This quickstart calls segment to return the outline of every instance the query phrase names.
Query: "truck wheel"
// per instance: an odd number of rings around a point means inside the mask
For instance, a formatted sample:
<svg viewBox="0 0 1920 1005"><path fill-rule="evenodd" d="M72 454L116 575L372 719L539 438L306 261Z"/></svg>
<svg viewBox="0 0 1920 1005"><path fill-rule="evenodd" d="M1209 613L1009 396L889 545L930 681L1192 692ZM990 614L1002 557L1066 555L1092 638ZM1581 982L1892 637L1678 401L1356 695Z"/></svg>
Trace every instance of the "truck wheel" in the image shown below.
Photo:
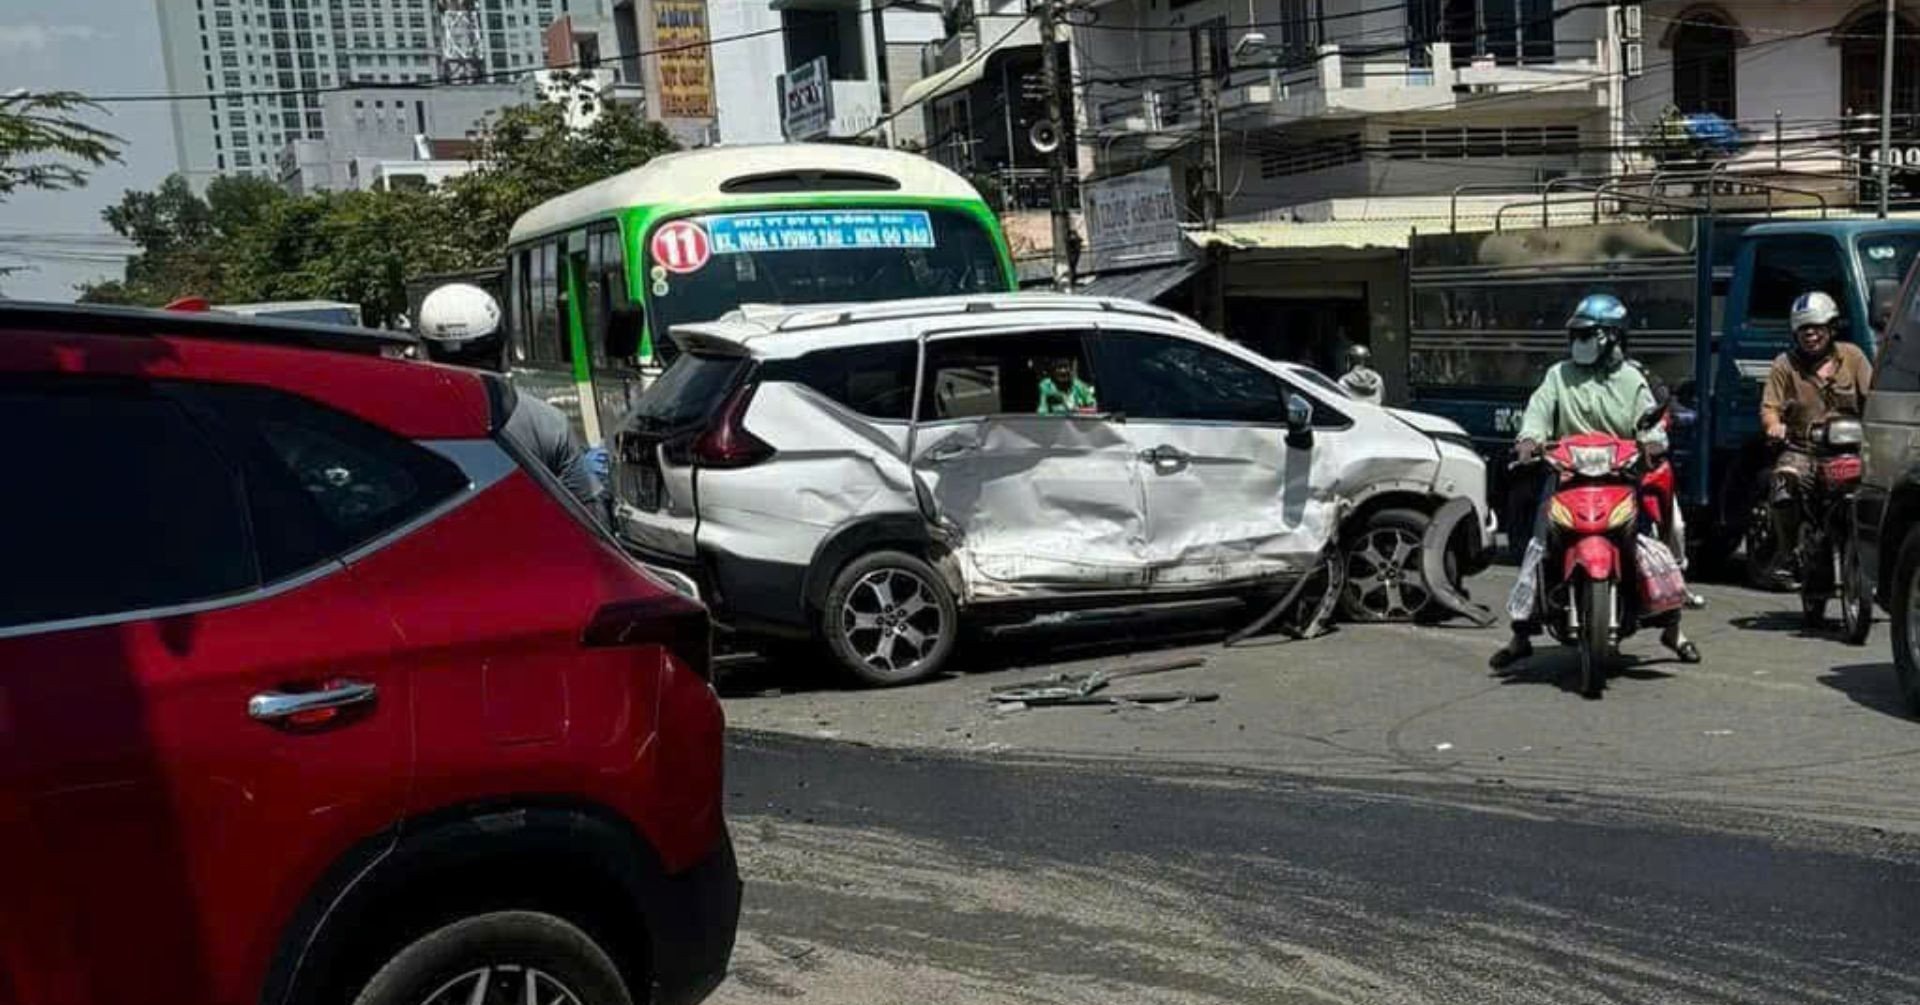
<svg viewBox="0 0 1920 1005"><path fill-rule="evenodd" d="M1372 513L1344 549L1346 560L1346 585L1341 595L1341 611L1348 620L1356 622L1391 622L1410 621L1432 616L1440 610L1421 571L1423 541L1431 518L1412 509L1389 508ZM1458 581L1457 558L1449 554L1447 561L1448 575Z"/></svg>
<svg viewBox="0 0 1920 1005"><path fill-rule="evenodd" d="M940 671L954 648L958 629L958 607L945 582L928 563L902 551L875 551L851 561L839 572L828 592L822 613L821 635L841 666L867 685L892 686L924 679Z"/></svg>
<svg viewBox="0 0 1920 1005"><path fill-rule="evenodd" d="M1895 566L1892 587L1890 628L1895 669L1900 692L1911 712L1920 715L1920 622L1920 566L1920 528L1908 533L1900 548Z"/></svg>

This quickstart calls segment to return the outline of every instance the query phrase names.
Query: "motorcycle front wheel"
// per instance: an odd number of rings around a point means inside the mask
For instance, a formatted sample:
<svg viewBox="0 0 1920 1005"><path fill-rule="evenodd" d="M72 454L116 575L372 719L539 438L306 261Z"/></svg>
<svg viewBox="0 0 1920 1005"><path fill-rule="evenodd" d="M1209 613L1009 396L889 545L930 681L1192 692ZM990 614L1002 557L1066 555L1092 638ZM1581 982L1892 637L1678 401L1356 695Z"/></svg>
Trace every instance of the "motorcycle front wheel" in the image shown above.
<svg viewBox="0 0 1920 1005"><path fill-rule="evenodd" d="M1612 654L1612 639L1613 583L1609 581L1582 579L1576 585L1575 602L1581 618L1577 642L1580 661L1580 677L1581 693L1588 697L1598 697L1605 685L1605 678Z"/></svg>
<svg viewBox="0 0 1920 1005"><path fill-rule="evenodd" d="M1846 644L1858 646L1865 643L1871 632L1874 600L1872 585L1865 580L1857 545L1850 534L1838 552L1837 564L1838 592L1841 607L1842 639Z"/></svg>

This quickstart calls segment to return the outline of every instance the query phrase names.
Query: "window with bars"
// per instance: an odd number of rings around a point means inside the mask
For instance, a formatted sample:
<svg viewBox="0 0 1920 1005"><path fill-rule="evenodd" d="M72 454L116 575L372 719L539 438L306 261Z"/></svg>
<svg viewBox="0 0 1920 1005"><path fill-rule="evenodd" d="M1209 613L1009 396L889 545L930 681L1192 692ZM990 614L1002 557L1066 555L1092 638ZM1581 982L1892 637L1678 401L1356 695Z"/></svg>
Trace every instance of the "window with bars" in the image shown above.
<svg viewBox="0 0 1920 1005"><path fill-rule="evenodd" d="M1259 167L1262 179L1272 179L1307 173L1360 162L1364 155L1361 135L1357 133L1322 139L1296 142L1284 137L1276 137L1259 148Z"/></svg>
<svg viewBox="0 0 1920 1005"><path fill-rule="evenodd" d="M1446 127L1397 129L1389 130L1386 153L1390 160L1448 160L1491 157L1536 156L1577 153L1579 149L1579 127L1554 125L1548 126L1475 127Z"/></svg>

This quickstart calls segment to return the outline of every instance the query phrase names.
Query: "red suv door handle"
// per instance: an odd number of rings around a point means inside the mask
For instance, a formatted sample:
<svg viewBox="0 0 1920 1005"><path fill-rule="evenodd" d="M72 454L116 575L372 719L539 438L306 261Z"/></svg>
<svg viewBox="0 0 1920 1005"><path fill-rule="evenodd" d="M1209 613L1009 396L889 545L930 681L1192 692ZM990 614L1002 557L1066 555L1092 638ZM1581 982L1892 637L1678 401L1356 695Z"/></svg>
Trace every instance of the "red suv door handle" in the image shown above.
<svg viewBox="0 0 1920 1005"><path fill-rule="evenodd" d="M251 696L248 705L248 714L253 720L270 723L309 726L322 725L335 720L344 709L373 702L378 688L370 683L348 680L335 680L316 690L295 692L265 691Z"/></svg>

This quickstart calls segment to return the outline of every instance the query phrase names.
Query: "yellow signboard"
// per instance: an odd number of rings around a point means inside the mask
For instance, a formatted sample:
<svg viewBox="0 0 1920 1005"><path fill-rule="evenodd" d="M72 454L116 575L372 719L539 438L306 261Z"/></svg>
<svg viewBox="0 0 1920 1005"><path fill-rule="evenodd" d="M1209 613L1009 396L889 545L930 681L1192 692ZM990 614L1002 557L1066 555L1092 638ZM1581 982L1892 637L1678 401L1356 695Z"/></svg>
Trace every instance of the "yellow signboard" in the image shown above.
<svg viewBox="0 0 1920 1005"><path fill-rule="evenodd" d="M710 118L714 115L709 36L705 0L654 0L654 43L658 83L654 90L653 113L656 118Z"/></svg>

